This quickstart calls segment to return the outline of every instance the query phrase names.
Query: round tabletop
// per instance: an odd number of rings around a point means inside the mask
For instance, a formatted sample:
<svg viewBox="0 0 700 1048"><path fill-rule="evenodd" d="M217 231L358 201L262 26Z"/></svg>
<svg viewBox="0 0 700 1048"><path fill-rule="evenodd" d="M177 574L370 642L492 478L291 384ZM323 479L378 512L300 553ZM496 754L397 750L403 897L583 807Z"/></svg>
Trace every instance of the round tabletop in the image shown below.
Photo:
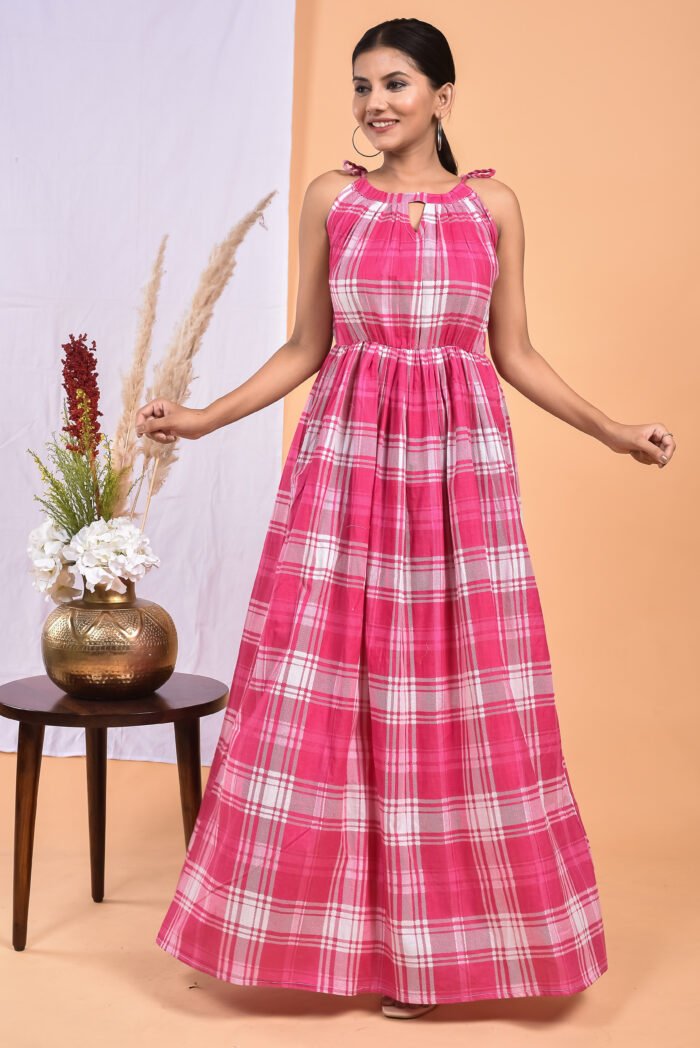
<svg viewBox="0 0 700 1048"><path fill-rule="evenodd" d="M177 722L205 716L226 707L229 694L229 687L219 680L195 674L180 673L176 671L158 690L145 697L133 699L81 699L68 695L44 674L19 679L0 685L0 715L14 720L38 724L75 727L118 727Z"/></svg>

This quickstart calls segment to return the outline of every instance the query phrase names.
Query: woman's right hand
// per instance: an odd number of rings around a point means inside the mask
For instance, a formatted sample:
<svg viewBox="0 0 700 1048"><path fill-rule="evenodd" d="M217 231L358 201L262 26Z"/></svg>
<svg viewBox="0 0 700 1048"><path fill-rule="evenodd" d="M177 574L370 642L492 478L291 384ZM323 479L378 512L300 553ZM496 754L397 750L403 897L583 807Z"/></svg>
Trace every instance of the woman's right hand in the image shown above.
<svg viewBox="0 0 700 1048"><path fill-rule="evenodd" d="M162 398L157 398L140 408L136 414L135 427L137 436L145 436L158 443L169 444L173 442L179 437L190 439L197 439L208 432L203 409L188 408Z"/></svg>

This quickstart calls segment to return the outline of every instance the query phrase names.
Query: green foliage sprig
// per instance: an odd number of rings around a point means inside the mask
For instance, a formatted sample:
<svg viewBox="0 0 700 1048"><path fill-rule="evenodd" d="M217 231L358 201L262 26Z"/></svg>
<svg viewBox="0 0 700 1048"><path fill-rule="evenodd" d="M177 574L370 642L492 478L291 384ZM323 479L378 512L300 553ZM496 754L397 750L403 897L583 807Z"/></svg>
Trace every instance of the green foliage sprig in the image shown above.
<svg viewBox="0 0 700 1048"><path fill-rule="evenodd" d="M63 426L59 439L53 432L53 439L46 443L50 465L46 465L32 449L26 449L37 464L46 489L44 497L34 495L56 527L63 528L71 538L82 528L101 518L107 521L112 518L124 470L113 469L111 443L104 433L100 432L97 420L99 391L94 376L94 362L86 363L88 351L83 338L75 340L71 334L71 342L64 346L67 352L74 351L84 374L89 377L89 392L76 384L75 377L77 366L75 360L69 378L63 381L68 397L63 403ZM141 478L137 477L128 489L129 493ZM101 446L105 452L101 460L97 457Z"/></svg>

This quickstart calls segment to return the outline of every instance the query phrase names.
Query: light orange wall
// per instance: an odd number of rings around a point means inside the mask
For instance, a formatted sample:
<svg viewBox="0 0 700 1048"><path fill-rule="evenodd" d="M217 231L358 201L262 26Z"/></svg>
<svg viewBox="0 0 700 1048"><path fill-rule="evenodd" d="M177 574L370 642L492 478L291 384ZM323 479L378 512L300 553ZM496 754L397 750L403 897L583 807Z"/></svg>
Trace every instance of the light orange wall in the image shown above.
<svg viewBox="0 0 700 1048"><path fill-rule="evenodd" d="M680 449L667 468L648 467L617 454L542 410L502 381L514 429L523 495L523 516L545 612L567 765L594 845L605 836L615 846L623 837L662 854L687 847L697 785L698 676L694 661L698 629L696 402L698 388L697 288L698 196L696 119L698 8L693 2L602 2L568 5L545 1L400 5L356 0L351 4L298 0L290 224L290 331L296 294L299 208L307 181L350 156L375 167L352 152L351 50L367 27L400 14L434 21L450 41L457 69L456 102L446 128L461 171L488 166L518 194L526 231L525 284L531 342L573 388L616 420L631 423L659 421L674 433ZM284 455L313 380L286 397ZM372 151L359 131L360 148Z"/></svg>

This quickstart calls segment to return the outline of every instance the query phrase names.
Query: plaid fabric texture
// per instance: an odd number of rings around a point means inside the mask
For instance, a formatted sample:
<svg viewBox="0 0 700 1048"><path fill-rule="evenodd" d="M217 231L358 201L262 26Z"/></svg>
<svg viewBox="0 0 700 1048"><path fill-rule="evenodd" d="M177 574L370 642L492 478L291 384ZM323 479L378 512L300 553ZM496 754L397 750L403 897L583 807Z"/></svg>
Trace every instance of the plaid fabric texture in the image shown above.
<svg viewBox="0 0 700 1048"><path fill-rule="evenodd" d="M343 995L377 992L412 1003L569 994L587 987L607 969L603 924L590 847L564 761L543 615L521 519L521 499L510 423L503 392L484 345L492 290L498 271L497 226L468 179L493 175L489 167L468 173L447 193L388 193L375 188L362 173L341 190L327 216L335 340L312 386L286 460L250 600L223 725L186 859L155 942L182 962L230 983L292 987ZM408 205L415 198L426 205L415 230Z"/></svg>

